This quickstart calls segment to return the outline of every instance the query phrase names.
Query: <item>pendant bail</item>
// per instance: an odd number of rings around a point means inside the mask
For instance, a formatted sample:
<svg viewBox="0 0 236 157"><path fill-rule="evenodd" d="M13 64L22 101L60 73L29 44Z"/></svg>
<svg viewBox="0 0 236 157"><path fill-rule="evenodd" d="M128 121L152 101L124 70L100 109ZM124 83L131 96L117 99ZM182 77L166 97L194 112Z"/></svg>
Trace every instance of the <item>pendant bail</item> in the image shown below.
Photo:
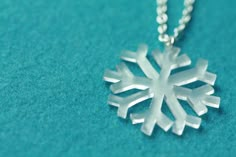
<svg viewBox="0 0 236 157"><path fill-rule="evenodd" d="M165 43L166 46L172 46L174 44L175 40L174 36L168 36L168 41L166 42Z"/></svg>

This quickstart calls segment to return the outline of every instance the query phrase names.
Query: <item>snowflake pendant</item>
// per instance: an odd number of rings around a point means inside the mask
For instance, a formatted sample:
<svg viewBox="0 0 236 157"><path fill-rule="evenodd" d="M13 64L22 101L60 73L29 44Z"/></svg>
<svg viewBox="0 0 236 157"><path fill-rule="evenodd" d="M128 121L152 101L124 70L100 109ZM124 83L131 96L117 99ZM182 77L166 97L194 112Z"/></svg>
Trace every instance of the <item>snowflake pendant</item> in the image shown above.
<svg viewBox="0 0 236 157"><path fill-rule="evenodd" d="M207 71L207 61L202 59L198 60L196 67L172 74L171 71L178 68L187 66L191 64L189 57L185 54L179 56L180 49L175 47L166 47L163 53L162 53L157 50L152 54L156 62L161 69L159 74L153 67L146 57L148 50L147 45L141 44L136 52L124 51L121 56L121 59L125 61L134 63L138 65L145 75L147 77L134 76L132 72L128 68L125 63L122 63L117 66L117 71L106 70L104 76L105 81L113 83L110 88L113 93L109 96L108 101L110 105L118 107L118 116L122 118L127 118L128 109L135 105L148 99L151 99L151 103L149 109L142 113L135 113L129 114L133 124L142 123L141 131L147 135L151 135L156 124L165 131L168 131L172 127L172 132L178 135L182 135L185 125L196 129L200 128L201 118L194 116L188 115L182 107L179 100L183 100L187 102L199 117L207 112L207 106L217 108L219 108L220 98L212 95L214 92L213 86L216 79L216 75ZM162 112L162 107L164 100L176 120L174 122ZM206 84L194 89L190 89L182 86L192 83L200 80ZM128 91L133 89L138 89L140 92L124 97L114 95Z"/></svg>

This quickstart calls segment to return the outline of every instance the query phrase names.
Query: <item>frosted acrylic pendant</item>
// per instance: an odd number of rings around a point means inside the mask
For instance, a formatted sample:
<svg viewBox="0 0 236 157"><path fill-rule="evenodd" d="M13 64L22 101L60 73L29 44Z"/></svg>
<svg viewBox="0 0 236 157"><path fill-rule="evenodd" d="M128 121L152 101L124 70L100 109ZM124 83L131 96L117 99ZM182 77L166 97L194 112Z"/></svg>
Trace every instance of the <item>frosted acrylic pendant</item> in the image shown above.
<svg viewBox="0 0 236 157"><path fill-rule="evenodd" d="M124 62L123 62L117 66L117 71L106 70L104 76L104 80L113 84L109 87L112 92L108 99L108 104L118 107L118 116L122 118L127 118L128 109L135 105L148 99L151 99L151 103L149 109L142 113L131 113L130 118L133 124L142 123L141 131L147 135L151 135L156 124L165 131L168 131L172 127L172 132L178 135L182 135L185 125L196 129L200 128L201 118L187 114L180 104L179 100L183 100L187 102L199 117L207 112L207 106L217 108L219 108L220 102L220 98L212 95L214 92L213 86L216 79L216 75L207 71L207 61L202 59L198 60L195 68L191 68L177 73L171 74L172 70L190 65L191 61L186 54L179 55L180 49L176 47L166 47L163 53L157 50L153 51L152 55L160 68L160 73L157 72L146 57L148 50L147 45L141 44L136 52L124 51L121 56L121 59L127 62L131 62L137 64L144 73L146 77L135 76L129 69ZM173 121L162 112L162 107L164 100L176 120ZM201 81L206 84L194 89L190 89L183 86L197 81ZM138 89L140 92L124 97L115 95L133 89Z"/></svg>

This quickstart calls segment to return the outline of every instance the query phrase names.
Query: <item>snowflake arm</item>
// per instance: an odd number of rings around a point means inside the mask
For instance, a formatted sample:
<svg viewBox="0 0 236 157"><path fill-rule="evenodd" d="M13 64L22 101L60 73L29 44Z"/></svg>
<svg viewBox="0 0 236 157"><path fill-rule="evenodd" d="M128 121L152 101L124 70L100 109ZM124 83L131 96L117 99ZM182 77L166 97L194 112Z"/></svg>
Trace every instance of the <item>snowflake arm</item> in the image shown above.
<svg viewBox="0 0 236 157"><path fill-rule="evenodd" d="M178 135L182 135L184 129L186 124L188 126L196 129L199 128L199 127L201 123L201 118L200 118L193 116L187 114L184 110L174 94L175 93L171 93L167 95L166 96L166 102L169 108L174 116L176 120L172 129L172 132Z"/></svg>
<svg viewBox="0 0 236 157"><path fill-rule="evenodd" d="M119 96L114 95L110 95L108 99L108 104L118 107L118 116L122 118L126 118L129 107L130 108L135 105L148 99L153 97L153 93L149 93L151 92L148 90L144 90L131 95L124 98Z"/></svg>
<svg viewBox="0 0 236 157"><path fill-rule="evenodd" d="M200 59L199 59L195 68L190 69L185 71L180 72L171 76L170 77L169 79L170 83L175 85L180 86L188 84L199 80L200 81L213 85L214 85L216 79L216 75L212 73L206 71L207 69L208 64L206 60Z"/></svg>
<svg viewBox="0 0 236 157"><path fill-rule="evenodd" d="M156 62L159 66L160 68L164 68L166 64L165 61L166 60L168 60L170 65L170 70L172 70L178 68L187 66L191 64L191 60L189 58L186 54L182 54L181 56L178 56L180 49L176 47L171 48L167 47L166 48L163 53L158 50L154 50L152 54ZM171 54L167 55L166 54L170 53L171 50Z"/></svg>
<svg viewBox="0 0 236 157"><path fill-rule="evenodd" d="M160 77L159 76L159 75L150 63L146 57L148 50L147 46L145 44L141 44L138 48L137 52L135 53L136 52L127 51L127 50L122 52L121 56L121 60L122 59L125 61L136 63L138 64L141 69L147 77L152 79Z"/></svg>
<svg viewBox="0 0 236 157"><path fill-rule="evenodd" d="M148 88L150 84L150 80L147 78L134 76L125 64L126 63L121 63L121 64L117 66L117 72L109 70L106 70L104 75L104 79L105 81L113 83L110 88L113 93L118 94L116 93L120 93L133 89L137 89L144 90Z"/></svg>
<svg viewBox="0 0 236 157"><path fill-rule="evenodd" d="M174 87L174 91L176 95L179 99L187 101L195 112L196 112L196 114L200 116L206 113L208 110L206 106L217 108L219 108L220 100L220 98L215 96L210 95L214 93L214 91L213 87L207 84L200 87L196 88L192 90L187 88L181 87Z"/></svg>
<svg viewBox="0 0 236 157"><path fill-rule="evenodd" d="M164 114L160 111L158 114L159 116L157 120L157 125L163 129L164 131L168 131L171 127L173 125L173 121L171 120ZM150 112L145 111L147 112L137 113L131 114L130 118L131 118L133 124L143 123L145 119L145 117L147 117L149 113Z"/></svg>

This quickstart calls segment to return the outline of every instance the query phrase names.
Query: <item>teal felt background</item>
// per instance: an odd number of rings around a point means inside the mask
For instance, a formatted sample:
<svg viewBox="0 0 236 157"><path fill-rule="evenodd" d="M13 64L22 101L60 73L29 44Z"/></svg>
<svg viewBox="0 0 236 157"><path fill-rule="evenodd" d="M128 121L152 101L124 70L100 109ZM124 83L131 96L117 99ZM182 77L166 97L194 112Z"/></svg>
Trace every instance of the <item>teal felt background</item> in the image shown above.
<svg viewBox="0 0 236 157"><path fill-rule="evenodd" d="M133 126L129 120L122 120L116 116L116 109L108 106L106 102L109 91L108 86L102 81L103 71L107 68L114 68L119 61L120 51L124 49L136 50L138 44L144 42L148 44L151 50L155 48L160 48L161 44L157 41L156 6L155 0L45 0L1 0L0 5L0 157L59 157L114 156L158 157L181 156L227 156L232 157L236 152L236 99L235 95L236 91L235 83L236 79L236 1L230 0L197 0L192 20L183 38L176 44L195 61L199 58L209 59L209 71L217 73L216 94L222 98L220 110L209 109L208 115L203 116L202 127L198 131L187 127L182 137L178 137L170 132L166 133L156 127L153 136L148 137L140 132L140 125ZM169 5L169 16L171 28L177 24L182 8L182 1L172 0Z"/></svg>

